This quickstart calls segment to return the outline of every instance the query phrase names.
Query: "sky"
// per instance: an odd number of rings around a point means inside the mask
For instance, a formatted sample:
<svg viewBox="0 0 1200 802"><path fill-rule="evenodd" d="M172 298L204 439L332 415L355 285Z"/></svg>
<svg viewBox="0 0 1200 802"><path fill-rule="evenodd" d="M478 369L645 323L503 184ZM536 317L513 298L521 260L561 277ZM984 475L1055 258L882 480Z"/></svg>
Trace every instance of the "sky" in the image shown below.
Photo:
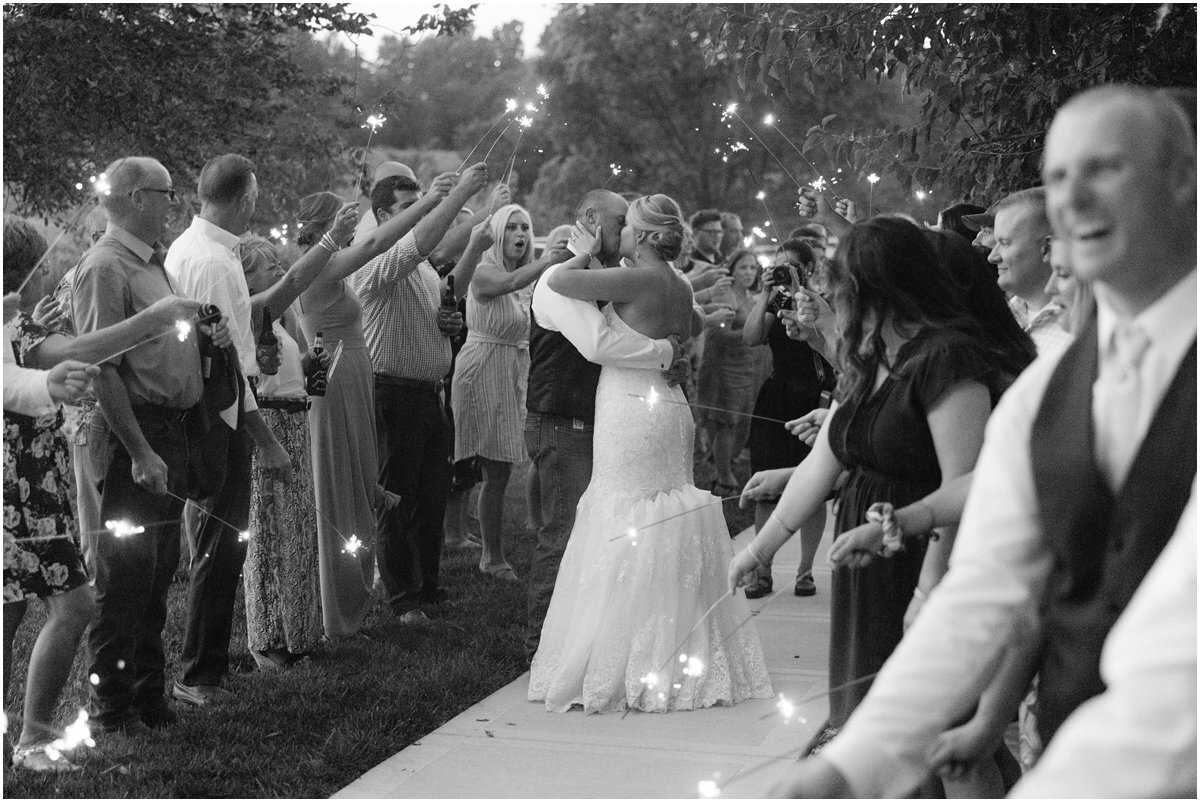
<svg viewBox="0 0 1200 802"><path fill-rule="evenodd" d="M542 32L557 11L558 3L517 2L481 2L475 13L475 31L486 36L494 29L513 19L524 22L523 41L526 56L535 55ZM350 11L377 15L373 27L377 37L359 37L358 42L361 55L368 60L375 60L378 45L375 40L387 35L400 35L403 28L416 23L423 14L431 12L436 4L419 2L358 2L349 4ZM471 0L443 0L444 4L453 9L463 8L471 4Z"/></svg>

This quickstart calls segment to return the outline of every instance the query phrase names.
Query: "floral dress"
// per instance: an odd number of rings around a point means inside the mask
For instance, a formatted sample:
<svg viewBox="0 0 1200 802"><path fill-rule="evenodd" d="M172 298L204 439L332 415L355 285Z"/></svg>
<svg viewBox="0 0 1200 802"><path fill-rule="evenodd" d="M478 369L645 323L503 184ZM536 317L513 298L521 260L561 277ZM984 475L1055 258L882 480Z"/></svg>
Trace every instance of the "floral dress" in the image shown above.
<svg viewBox="0 0 1200 802"><path fill-rule="evenodd" d="M81 562L78 544L79 535L71 504L71 473L68 442L61 432L63 417L60 409L37 418L16 413L4 412L4 466L3 489L4 517L4 603L18 602L35 597L46 597L67 592L87 583L88 579ZM7 328L17 363L23 365L28 354L51 333L22 314Z"/></svg>

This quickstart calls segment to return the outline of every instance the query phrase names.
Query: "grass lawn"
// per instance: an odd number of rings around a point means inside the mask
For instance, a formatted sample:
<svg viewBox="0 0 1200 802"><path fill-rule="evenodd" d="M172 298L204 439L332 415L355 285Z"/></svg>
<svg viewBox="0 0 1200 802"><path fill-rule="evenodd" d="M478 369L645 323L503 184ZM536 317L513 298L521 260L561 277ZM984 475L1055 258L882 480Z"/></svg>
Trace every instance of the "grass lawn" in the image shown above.
<svg viewBox="0 0 1200 802"><path fill-rule="evenodd" d="M238 694L235 702L208 713L174 703L180 722L147 738L85 750L84 771L70 775L41 775L4 768L3 791L8 798L327 797L387 758L521 675L527 668L524 657L525 585L495 581L477 571L478 550L455 551L443 556L443 582L450 599L431 612L429 623L401 624L385 605L378 605L368 616L364 636L284 672L258 672L245 646L245 622L240 592L231 647L234 672L227 685ZM523 491L528 465L515 468L506 503L506 539L509 560L522 578L527 574L532 544L525 532ZM20 709L29 650L44 618L44 607L34 602L16 638L12 688L6 690L5 706L14 722ZM174 585L165 639L170 683L181 646L185 587ZM59 709L59 723L72 721L86 700L81 654ZM752 521L731 502L724 505L731 530L736 533ZM705 488L711 480L711 465L696 465L697 486ZM747 473L744 464L737 475L744 481Z"/></svg>

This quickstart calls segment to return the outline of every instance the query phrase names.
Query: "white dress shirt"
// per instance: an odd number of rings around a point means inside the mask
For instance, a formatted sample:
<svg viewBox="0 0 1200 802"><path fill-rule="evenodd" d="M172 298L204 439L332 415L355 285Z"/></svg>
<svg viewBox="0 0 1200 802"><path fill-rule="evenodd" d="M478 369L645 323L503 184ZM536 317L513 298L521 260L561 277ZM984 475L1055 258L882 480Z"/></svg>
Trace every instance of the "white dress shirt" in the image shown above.
<svg viewBox="0 0 1200 802"><path fill-rule="evenodd" d="M244 378L248 379L259 374L251 317L251 304L242 264L235 250L240 242L238 236L196 215L187 230L170 246L165 261L165 269L185 297L216 305L225 319L238 354ZM244 397L243 408L245 412L257 411L253 393L247 388ZM233 428L236 424L236 410L221 412L221 417Z"/></svg>
<svg viewBox="0 0 1200 802"><path fill-rule="evenodd" d="M5 333L3 368L3 390L4 410L37 418L54 411L58 404L51 398L48 387L48 371L25 368L17 364L11 345L13 338L11 327L6 324Z"/></svg>
<svg viewBox="0 0 1200 802"><path fill-rule="evenodd" d="M1047 385L1062 354L1037 359L1009 389L991 417L947 573L840 734L820 752L844 775L857 797L898 797L909 793L928 773L925 757L931 740L969 713L989 681L1005 643L1012 637L1030 637L1013 623L1035 621L1053 556L1043 535L1029 448L1031 430ZM1144 438L1148 423L1196 335L1196 275L1194 271L1135 319L1152 341L1141 365L1145 418L1103 435ZM1100 382L1112 367L1103 347L1114 316L1099 292ZM1141 659L1137 653L1119 652L1110 655L1108 670L1119 675ZM1136 754L1130 751L1122 764L1126 772L1137 773ZM1115 724L1095 737L1124 738Z"/></svg>
<svg viewBox="0 0 1200 802"><path fill-rule="evenodd" d="M566 297L548 287L550 278L560 265L552 265L542 275L536 285L531 306L533 316L539 326L547 330L560 332L588 361L601 365L612 365L633 368L665 370L671 366L673 351L670 342L664 339L654 340L617 331L609 327L602 312L594 303Z"/></svg>
<svg viewBox="0 0 1200 802"><path fill-rule="evenodd" d="M1195 798L1197 791L1197 616L1197 542L1196 484L1172 537L1111 630L1101 653L1100 673L1108 689L1081 705L1063 724L1038 763L1013 790L1011 796L1022 798L1072 797Z"/></svg>

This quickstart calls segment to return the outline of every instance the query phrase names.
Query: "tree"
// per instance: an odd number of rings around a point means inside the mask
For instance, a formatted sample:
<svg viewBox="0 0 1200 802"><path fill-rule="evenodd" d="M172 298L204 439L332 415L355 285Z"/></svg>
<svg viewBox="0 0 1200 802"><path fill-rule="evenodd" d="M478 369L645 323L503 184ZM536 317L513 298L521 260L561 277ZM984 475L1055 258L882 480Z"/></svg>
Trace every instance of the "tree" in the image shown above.
<svg viewBox="0 0 1200 802"><path fill-rule="evenodd" d="M1155 86L1194 86L1196 77L1196 5L972 4L859 4L827 5L749 4L696 5L692 11L708 37L705 42L710 63L735 58L747 82L757 82L765 91L812 95L819 82L859 77L893 84L922 103L918 118L909 124L831 132L825 143L845 153L857 170L873 170L893 176L906 190L940 183L959 195L979 190L992 197L1040 182L1039 168L1044 132L1056 109L1075 92L1100 83L1123 82Z"/></svg>
<svg viewBox="0 0 1200 802"><path fill-rule="evenodd" d="M310 109L323 107L346 86L345 77L313 69L311 31L366 32L369 18L347 10L346 4L6 4L4 8L4 184L24 214L56 215L84 200L75 186L125 154L153 155L167 165L181 190L193 184L205 160L222 152L240 152L255 160L261 183L267 191L293 198L310 179L309 171L338 170L339 123L313 117ZM347 112L339 122L343 129L353 123ZM264 212L271 211L270 194L264 197Z"/></svg>

